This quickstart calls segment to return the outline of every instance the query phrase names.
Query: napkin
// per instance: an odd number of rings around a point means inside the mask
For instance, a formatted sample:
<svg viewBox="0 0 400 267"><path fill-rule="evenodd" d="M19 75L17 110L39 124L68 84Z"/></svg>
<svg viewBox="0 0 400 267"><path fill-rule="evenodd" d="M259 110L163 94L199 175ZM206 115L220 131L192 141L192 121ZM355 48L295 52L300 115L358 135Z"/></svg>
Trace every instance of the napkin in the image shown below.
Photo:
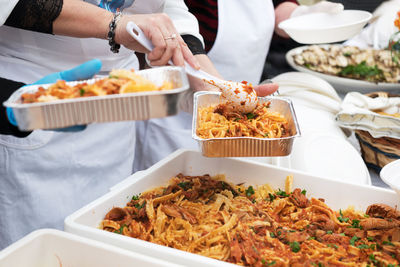
<svg viewBox="0 0 400 267"><path fill-rule="evenodd" d="M389 114L400 113L400 97L380 97L372 98L357 92L351 92L346 95L341 106L341 111L336 116L336 120L340 126L354 130L364 130L369 132L374 138L385 137L400 138L400 118L392 117L394 116L380 115L374 111L382 111Z"/></svg>
<svg viewBox="0 0 400 267"><path fill-rule="evenodd" d="M279 96L286 96L297 101L306 106L311 107L317 110L323 110L335 114L340 111L341 100L334 88L329 83L322 79L311 74L298 72L288 72L279 75L272 79L275 82L279 84Z"/></svg>

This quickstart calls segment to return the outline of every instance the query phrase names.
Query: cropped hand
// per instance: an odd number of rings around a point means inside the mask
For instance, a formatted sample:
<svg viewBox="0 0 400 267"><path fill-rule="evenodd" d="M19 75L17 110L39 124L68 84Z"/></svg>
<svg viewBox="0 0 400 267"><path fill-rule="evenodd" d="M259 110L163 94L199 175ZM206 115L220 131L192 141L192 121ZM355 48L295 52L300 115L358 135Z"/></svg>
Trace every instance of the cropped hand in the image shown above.
<svg viewBox="0 0 400 267"><path fill-rule="evenodd" d="M100 60L96 59L85 62L78 66L68 70L63 71L50 74L29 85L36 85L43 84L54 83L58 80L72 81L89 79L91 78L100 71L102 64ZM79 131L85 129L86 125L81 125L59 129L54 129L57 131L70 132ZM7 107L6 112L7 110L7 116L9 121L12 125L17 126L17 123L13 113L12 108Z"/></svg>
<svg viewBox="0 0 400 267"><path fill-rule="evenodd" d="M129 49L143 53L147 53L147 58L152 66L158 66L167 65L169 60L172 60L173 64L179 66L183 66L185 60L194 68L199 69L200 65L187 46L175 28L171 19L165 13L161 13L157 14L149 14L127 15L123 16L116 29L115 41ZM131 37L126 30L126 26L129 21L133 21L144 33L154 46L154 48L151 52L147 50Z"/></svg>

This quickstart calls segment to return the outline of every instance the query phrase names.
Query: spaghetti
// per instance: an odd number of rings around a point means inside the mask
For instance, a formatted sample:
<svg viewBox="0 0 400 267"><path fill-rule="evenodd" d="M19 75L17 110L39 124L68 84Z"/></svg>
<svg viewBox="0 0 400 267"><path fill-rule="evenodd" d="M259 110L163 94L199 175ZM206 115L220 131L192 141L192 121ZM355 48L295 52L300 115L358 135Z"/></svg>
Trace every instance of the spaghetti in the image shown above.
<svg viewBox="0 0 400 267"><path fill-rule="evenodd" d="M46 89L40 87L35 93L25 93L21 95L22 103L47 102L56 100L65 99L84 97L99 96L115 94L120 94L147 91L167 90L172 89L173 85L169 82L165 82L160 86L155 85L154 83L137 74L133 71L123 70L114 70L110 72L109 77L98 80L95 83L89 84L85 82L72 86L68 85L64 80L58 80L57 82Z"/></svg>
<svg viewBox="0 0 400 267"><path fill-rule="evenodd" d="M292 191L292 178L288 176L284 190L274 190L266 184L258 187L231 184L226 182L223 176L186 176L179 174L165 187L160 187L133 197L125 208L114 207L105 217L101 224L101 229L217 259L245 266L398 266L400 259L400 212L384 204L373 204L363 213L348 209L344 211L334 211L325 204L323 199L307 198L305 190L297 188Z"/></svg>
<svg viewBox="0 0 400 267"><path fill-rule="evenodd" d="M254 111L250 113L244 114L230 109L228 105L224 104L220 104L216 106L202 107L198 109L198 125L196 131L198 136L203 139L229 137L246 137L269 138L277 138L286 137L291 135L289 129L287 120L284 116L277 112L270 111L269 108L270 102L265 103L258 103Z"/></svg>

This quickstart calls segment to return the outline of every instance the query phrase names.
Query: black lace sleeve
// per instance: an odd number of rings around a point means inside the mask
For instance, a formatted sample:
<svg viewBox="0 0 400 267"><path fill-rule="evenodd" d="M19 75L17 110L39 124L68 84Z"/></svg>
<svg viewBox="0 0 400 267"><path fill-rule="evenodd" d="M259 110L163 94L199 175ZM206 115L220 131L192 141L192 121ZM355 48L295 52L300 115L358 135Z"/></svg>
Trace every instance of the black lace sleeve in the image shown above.
<svg viewBox="0 0 400 267"><path fill-rule="evenodd" d="M53 34L53 23L56 18L60 15L62 8L63 4L63 0L20 0L17 4L8 18L5 23L5 25L27 30L45 33Z"/></svg>
<svg viewBox="0 0 400 267"><path fill-rule="evenodd" d="M202 44L200 40L196 37L192 35L182 35L182 38L186 43L191 51L193 55L200 54L206 54L206 53Z"/></svg>

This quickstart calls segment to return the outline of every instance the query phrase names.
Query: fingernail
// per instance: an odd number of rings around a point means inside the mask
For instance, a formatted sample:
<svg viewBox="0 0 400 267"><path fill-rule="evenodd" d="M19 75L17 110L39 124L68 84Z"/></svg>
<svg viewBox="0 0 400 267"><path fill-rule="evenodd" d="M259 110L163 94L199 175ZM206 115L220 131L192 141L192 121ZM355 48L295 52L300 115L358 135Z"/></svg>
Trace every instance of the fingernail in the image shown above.
<svg viewBox="0 0 400 267"><path fill-rule="evenodd" d="M261 84L269 84L274 82L270 79L268 79L264 80Z"/></svg>

